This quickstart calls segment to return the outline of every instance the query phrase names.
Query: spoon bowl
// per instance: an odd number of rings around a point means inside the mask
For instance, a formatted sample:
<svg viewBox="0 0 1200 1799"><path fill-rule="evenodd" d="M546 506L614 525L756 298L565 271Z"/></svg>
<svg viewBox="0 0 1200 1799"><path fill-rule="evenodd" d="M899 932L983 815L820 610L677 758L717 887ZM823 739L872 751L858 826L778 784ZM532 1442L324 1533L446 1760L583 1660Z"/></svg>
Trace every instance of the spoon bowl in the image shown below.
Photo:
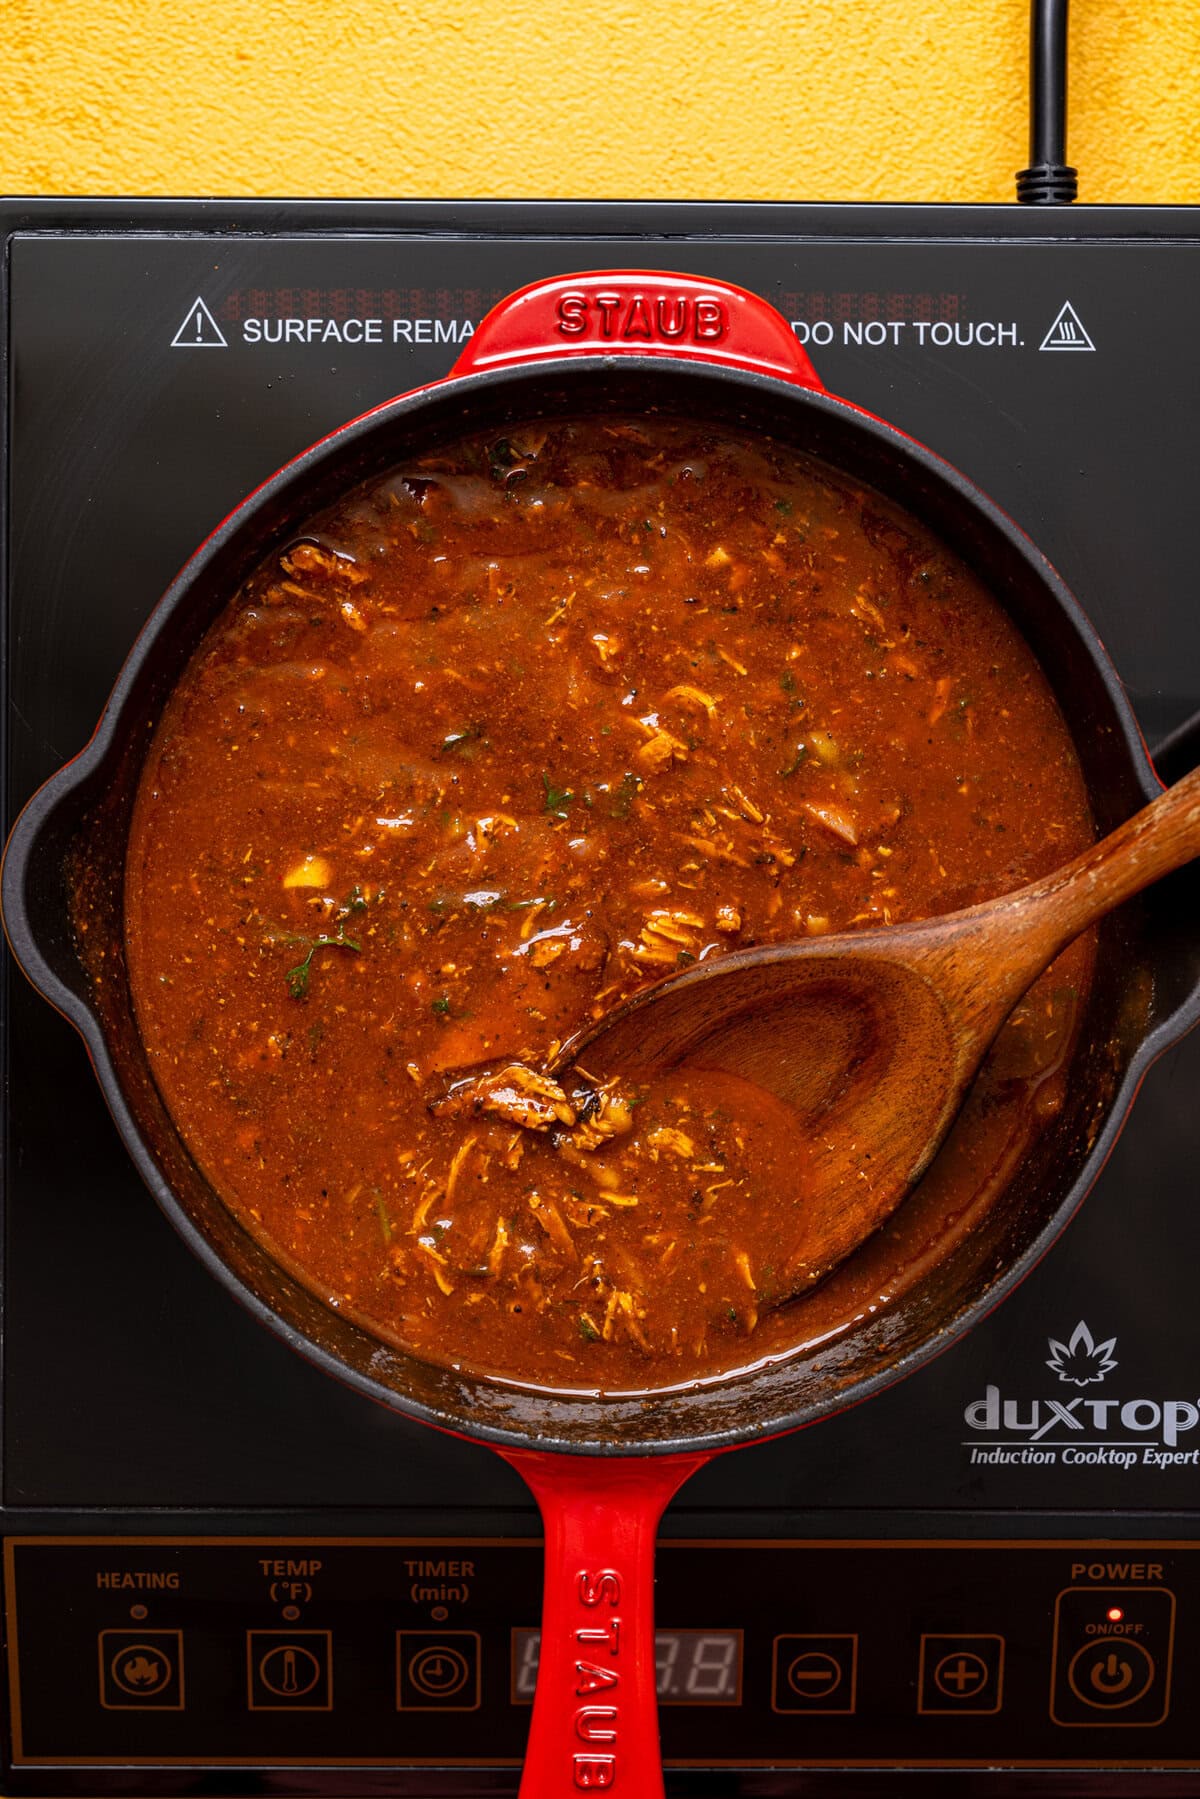
<svg viewBox="0 0 1200 1799"><path fill-rule="evenodd" d="M1200 771L1195 771L1069 864L1027 887L967 910L906 925L737 951L670 976L606 1014L562 1047L550 1072L586 1067L587 1079L650 1081L684 1068L747 1080L781 1103L781 1130L795 1132L795 1161L802 1188L790 1242L781 1245L779 1304L825 1278L880 1226L922 1176L944 1139L988 1049L1018 1000L1065 946L1123 901L1200 854Z"/></svg>

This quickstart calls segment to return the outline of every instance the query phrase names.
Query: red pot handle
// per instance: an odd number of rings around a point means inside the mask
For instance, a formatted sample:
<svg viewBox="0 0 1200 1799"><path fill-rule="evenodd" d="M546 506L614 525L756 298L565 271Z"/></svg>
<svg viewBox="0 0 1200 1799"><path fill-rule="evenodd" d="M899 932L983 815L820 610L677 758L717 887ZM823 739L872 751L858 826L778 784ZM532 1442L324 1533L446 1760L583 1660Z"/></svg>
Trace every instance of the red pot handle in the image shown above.
<svg viewBox="0 0 1200 1799"><path fill-rule="evenodd" d="M710 363L766 374L821 391L824 387L796 336L782 315L759 296L723 281L664 271L615 271L559 276L524 287L506 298L487 314L454 365L453 376L583 354L634 354Z"/></svg>
<svg viewBox="0 0 1200 1799"><path fill-rule="evenodd" d="M502 1453L532 1489L543 1516L545 1543L544 1596L537 1680L520 1799L577 1799L580 1792L607 1791L622 1799L663 1799L657 1704L653 1604L655 1538L660 1517L675 1491L710 1457L703 1455L608 1460L518 1451Z"/></svg>

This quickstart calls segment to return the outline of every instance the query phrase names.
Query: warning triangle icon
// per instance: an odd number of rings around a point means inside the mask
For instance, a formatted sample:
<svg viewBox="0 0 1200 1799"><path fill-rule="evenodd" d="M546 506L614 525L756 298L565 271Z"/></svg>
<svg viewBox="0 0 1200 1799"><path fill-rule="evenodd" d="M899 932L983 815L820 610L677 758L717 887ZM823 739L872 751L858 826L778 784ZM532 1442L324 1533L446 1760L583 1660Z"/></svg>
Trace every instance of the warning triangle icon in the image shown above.
<svg viewBox="0 0 1200 1799"><path fill-rule="evenodd" d="M227 341L211 312L201 297L197 297L172 340L172 347L227 347Z"/></svg>
<svg viewBox="0 0 1200 1799"><path fill-rule="evenodd" d="M1095 351L1095 346L1072 304L1068 301L1062 307L1038 348L1043 351Z"/></svg>

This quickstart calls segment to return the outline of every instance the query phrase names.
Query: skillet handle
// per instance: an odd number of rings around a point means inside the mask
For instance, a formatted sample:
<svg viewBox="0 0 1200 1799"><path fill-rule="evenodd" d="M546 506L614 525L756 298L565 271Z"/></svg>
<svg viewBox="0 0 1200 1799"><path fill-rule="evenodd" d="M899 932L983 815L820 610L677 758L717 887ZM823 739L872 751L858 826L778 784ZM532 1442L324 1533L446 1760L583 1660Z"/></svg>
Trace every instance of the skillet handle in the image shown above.
<svg viewBox="0 0 1200 1799"><path fill-rule="evenodd" d="M808 357L785 318L758 295L723 281L665 271L613 270L561 276L531 284L511 294L488 313L452 368L452 377L583 354L591 356L623 354L668 357L675 361L710 363L768 375L821 392L825 390Z"/></svg>
<svg viewBox="0 0 1200 1799"><path fill-rule="evenodd" d="M622 1799L663 1799L657 1711L653 1603L655 1538L660 1517L671 1497L708 1455L603 1459L504 1450L506 1458L532 1489L543 1515L545 1547L544 1601L537 1682L520 1799L576 1799L580 1792L609 1790Z"/></svg>

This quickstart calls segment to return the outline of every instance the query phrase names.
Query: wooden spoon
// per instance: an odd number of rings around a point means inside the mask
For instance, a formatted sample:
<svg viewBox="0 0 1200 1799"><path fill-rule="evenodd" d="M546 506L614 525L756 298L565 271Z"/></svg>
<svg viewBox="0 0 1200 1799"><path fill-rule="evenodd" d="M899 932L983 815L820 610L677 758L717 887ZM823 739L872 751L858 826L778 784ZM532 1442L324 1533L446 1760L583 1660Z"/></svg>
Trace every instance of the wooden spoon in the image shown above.
<svg viewBox="0 0 1200 1799"><path fill-rule="evenodd" d="M650 1080L683 1067L724 1072L755 1083L791 1108L804 1143L805 1187L801 1240L790 1246L779 1298L788 1298L823 1278L880 1226L924 1172L942 1142L990 1045L1019 998L1066 945L1123 901L1200 854L1200 770L1195 770L1106 838L1054 873L995 901L918 923L734 952L669 977L616 1008L563 1045L550 1071L555 1075L585 1062L588 1079Z"/></svg>

